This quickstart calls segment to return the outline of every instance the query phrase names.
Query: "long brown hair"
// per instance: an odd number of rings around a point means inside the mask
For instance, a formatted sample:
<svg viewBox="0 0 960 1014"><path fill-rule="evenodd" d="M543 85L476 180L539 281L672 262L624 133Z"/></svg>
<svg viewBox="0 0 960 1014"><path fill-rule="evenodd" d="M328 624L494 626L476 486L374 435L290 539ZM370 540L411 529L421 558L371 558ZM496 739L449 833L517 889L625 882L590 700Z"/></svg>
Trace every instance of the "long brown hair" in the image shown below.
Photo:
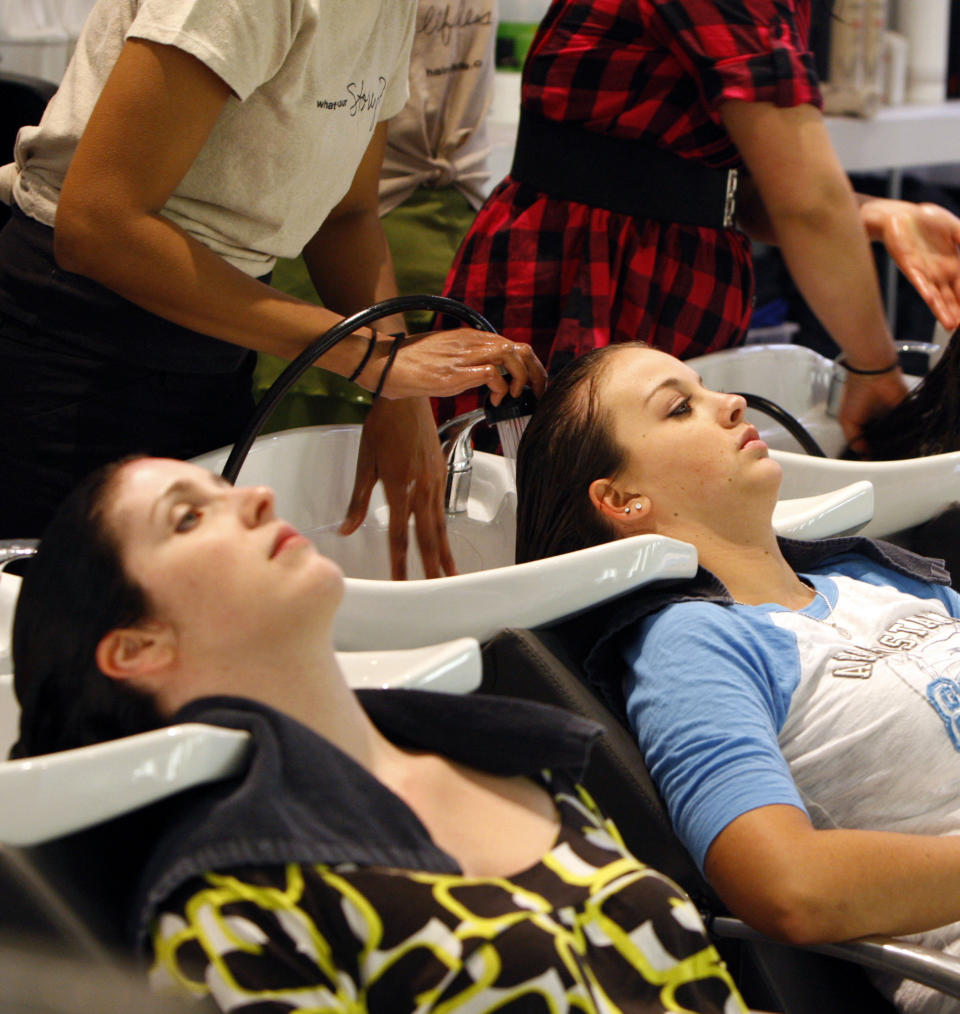
<svg viewBox="0 0 960 1014"><path fill-rule="evenodd" d="M98 468L68 495L44 533L37 556L28 565L18 600L13 627L14 687L21 706L20 737L11 752L14 757L42 754L96 743L158 727L163 723L151 700L101 673L94 658L99 640L111 629L136 623L150 613L146 593L125 573L118 544L104 516L120 469L130 458Z"/></svg>
<svg viewBox="0 0 960 1014"><path fill-rule="evenodd" d="M867 424L863 431L869 450L867 456L874 460L892 460L927 456L960 450L960 328L953 335L940 360L914 391L891 412Z"/></svg>
<svg viewBox="0 0 960 1014"><path fill-rule="evenodd" d="M598 385L605 370L610 368L617 350L634 347L648 347L643 343L623 343L594 350L573 361L552 380L525 430L518 449L517 468L518 505L517 512L516 563L522 563L613 541L618 537L614 529L593 506L588 491L593 479L616 476L624 464L624 449L612 438L609 414L600 403Z"/></svg>

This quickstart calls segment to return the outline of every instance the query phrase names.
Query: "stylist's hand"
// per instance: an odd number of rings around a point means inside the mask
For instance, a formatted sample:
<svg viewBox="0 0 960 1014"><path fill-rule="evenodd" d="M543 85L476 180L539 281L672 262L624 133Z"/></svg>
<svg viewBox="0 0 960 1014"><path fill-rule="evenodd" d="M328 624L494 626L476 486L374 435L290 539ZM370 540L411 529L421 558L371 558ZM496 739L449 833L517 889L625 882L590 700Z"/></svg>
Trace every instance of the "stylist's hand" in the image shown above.
<svg viewBox="0 0 960 1014"><path fill-rule="evenodd" d="M456 574L456 569L447 538L444 504L445 468L433 415L426 398L406 398L392 401L383 399L375 401L364 423L353 493L340 533L346 536L356 530L365 519L373 487L378 479L382 480L389 509L389 542L392 578L406 579L409 519L413 514L416 535L426 578Z"/></svg>
<svg viewBox="0 0 960 1014"><path fill-rule="evenodd" d="M902 372L899 368L889 373L870 376L848 373L838 417L847 441L855 451L864 455L869 450L861 437L862 428L870 420L886 413L902 401L908 392Z"/></svg>
<svg viewBox="0 0 960 1014"><path fill-rule="evenodd" d="M861 213L871 238L881 240L892 257L944 327L951 331L960 326L960 220L947 209L935 204L879 199L864 204Z"/></svg>
<svg viewBox="0 0 960 1014"><path fill-rule="evenodd" d="M407 337L402 344L383 390L384 397L394 399L421 396L451 396L484 384L490 389L492 402L497 405L507 393L518 396L527 383L538 396L544 391L547 373L529 345L510 341L502 336L466 328L454 330L433 332ZM375 362L362 377L379 375ZM505 371L510 375L509 386L503 375Z"/></svg>

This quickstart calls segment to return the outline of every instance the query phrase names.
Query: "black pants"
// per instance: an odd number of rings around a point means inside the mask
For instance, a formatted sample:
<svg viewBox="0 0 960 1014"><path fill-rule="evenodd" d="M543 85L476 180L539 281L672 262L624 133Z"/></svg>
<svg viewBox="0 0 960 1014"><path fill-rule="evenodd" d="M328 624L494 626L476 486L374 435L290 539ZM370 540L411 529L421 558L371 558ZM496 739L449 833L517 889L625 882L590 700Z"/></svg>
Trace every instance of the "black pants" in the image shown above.
<svg viewBox="0 0 960 1014"><path fill-rule="evenodd" d="M0 538L38 537L65 494L92 468L132 452L186 458L232 442L253 411L252 380L255 354L182 329L135 307L89 281L59 272L52 257L52 232L17 213L0 234ZM174 362L171 368L161 362L166 355Z"/></svg>
<svg viewBox="0 0 960 1014"><path fill-rule="evenodd" d="M92 468L132 452L184 459L231 442L253 411L251 388L253 355L242 369L231 374L185 374L165 372L33 348L0 325L0 538L38 537L64 495Z"/></svg>

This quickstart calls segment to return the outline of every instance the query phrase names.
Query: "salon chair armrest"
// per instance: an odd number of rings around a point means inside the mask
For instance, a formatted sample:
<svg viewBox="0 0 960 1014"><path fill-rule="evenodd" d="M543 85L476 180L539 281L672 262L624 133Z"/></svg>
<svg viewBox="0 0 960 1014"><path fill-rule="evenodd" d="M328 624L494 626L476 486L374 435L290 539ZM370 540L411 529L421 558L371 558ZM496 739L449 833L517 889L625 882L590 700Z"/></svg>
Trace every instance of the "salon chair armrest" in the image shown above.
<svg viewBox="0 0 960 1014"><path fill-rule="evenodd" d="M890 937L873 936L845 942L814 945L803 949L895 976L910 979L937 990L946 995L960 999L960 959L924 946ZM766 944L784 945L751 928L740 920L726 916L716 916L709 920L708 928L716 937Z"/></svg>

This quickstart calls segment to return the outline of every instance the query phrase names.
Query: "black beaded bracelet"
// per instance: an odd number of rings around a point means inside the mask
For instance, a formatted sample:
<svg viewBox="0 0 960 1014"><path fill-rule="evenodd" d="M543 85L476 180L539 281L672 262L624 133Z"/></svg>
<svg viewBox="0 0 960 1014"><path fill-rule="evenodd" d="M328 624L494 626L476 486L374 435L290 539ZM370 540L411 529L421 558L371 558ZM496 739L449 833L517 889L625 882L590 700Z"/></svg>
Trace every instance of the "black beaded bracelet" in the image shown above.
<svg viewBox="0 0 960 1014"><path fill-rule="evenodd" d="M880 375L891 372L900 366L899 358L895 359L891 364L883 368L877 369L861 369L849 365L845 358L841 358L836 361L843 368L854 375L871 376Z"/></svg>
<svg viewBox="0 0 960 1014"><path fill-rule="evenodd" d="M352 374L347 379L351 382L355 382L369 362L373 352L376 342L376 333L371 326L371 335L368 341L368 345L363 357L359 364Z"/></svg>
<svg viewBox="0 0 960 1014"><path fill-rule="evenodd" d="M392 367L401 342L405 336L402 332L391 335L393 341L387 356L385 364L376 388L372 396L374 401L380 397L389 372Z"/></svg>

